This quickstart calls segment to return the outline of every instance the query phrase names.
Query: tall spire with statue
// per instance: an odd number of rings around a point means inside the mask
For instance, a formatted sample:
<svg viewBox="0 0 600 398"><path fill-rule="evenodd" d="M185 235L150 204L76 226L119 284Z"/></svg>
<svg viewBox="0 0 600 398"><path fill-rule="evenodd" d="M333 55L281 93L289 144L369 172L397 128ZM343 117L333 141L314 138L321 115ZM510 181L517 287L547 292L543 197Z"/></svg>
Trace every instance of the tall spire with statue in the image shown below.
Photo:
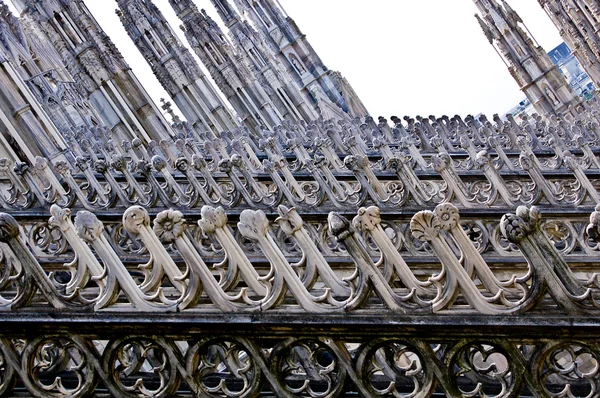
<svg viewBox="0 0 600 398"><path fill-rule="evenodd" d="M229 110L227 104L221 98L217 90L201 70L197 62L176 35L162 13L151 0L117 0L119 8L117 12L126 30L133 41L151 67L156 77L188 121L189 125L206 130L211 130L216 133L233 130L237 125L235 118Z"/></svg>
<svg viewBox="0 0 600 398"><path fill-rule="evenodd" d="M147 141L153 140L158 141L174 135L171 127L123 58L112 41L98 23L82 0L61 1L57 0L14 0L13 2L24 18L37 27L38 31L46 36L60 55L67 69L73 76L78 86L85 91L90 101L99 110L104 123L121 139L142 138Z"/></svg>
<svg viewBox="0 0 600 398"><path fill-rule="evenodd" d="M550 59L546 51L536 43L517 12L504 0L500 4L495 0L473 0L481 15L475 15L487 38L503 59L510 72L538 113L543 114L555 114L568 113L579 100L564 77Z"/></svg>
<svg viewBox="0 0 600 398"><path fill-rule="evenodd" d="M561 36L583 68L593 81L598 88L600 85L600 36L597 34L600 29L600 3L596 0L570 0L566 1L552 0L538 0L539 4L543 7L546 12L558 29Z"/></svg>
<svg viewBox="0 0 600 398"><path fill-rule="evenodd" d="M342 78L340 74L328 69L293 19L287 15L280 3L274 0L234 0L235 4L245 17L250 19L258 31L262 33L266 43L275 53L278 59L301 89L306 90L310 93L315 101L324 96L353 117L359 117L368 115L368 111L346 79Z"/></svg>
<svg viewBox="0 0 600 398"><path fill-rule="evenodd" d="M218 86L232 105L237 114L249 127L255 131L281 124L285 120L284 116L270 99L268 94L254 76L241 57L234 51L233 47L217 23L203 10L199 10L192 0L168 0L183 24L183 28L188 41Z"/></svg>
<svg viewBox="0 0 600 398"><path fill-rule="evenodd" d="M291 77L275 57L274 53L264 45L264 41L253 27L247 21L242 19L233 6L226 0L210 0L213 4L227 28L237 53L244 58L248 67L267 92L273 103L277 105L281 113L285 114L287 119L292 121L302 120L309 122L318 118L318 108L305 92L301 92Z"/></svg>

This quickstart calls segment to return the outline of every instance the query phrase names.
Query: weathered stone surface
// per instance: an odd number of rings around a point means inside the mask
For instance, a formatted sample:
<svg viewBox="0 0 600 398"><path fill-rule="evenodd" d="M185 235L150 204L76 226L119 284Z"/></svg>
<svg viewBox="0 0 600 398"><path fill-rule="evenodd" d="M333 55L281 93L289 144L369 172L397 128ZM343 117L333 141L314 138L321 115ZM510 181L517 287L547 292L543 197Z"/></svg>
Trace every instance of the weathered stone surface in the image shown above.
<svg viewBox="0 0 600 398"><path fill-rule="evenodd" d="M327 70L291 18L272 0L234 0L240 14L225 0L212 0L232 36L229 42L219 26L189 0L171 1L196 52L238 114L232 113L149 0L118 0L122 22L187 120L168 125L81 1L18 0L25 19L19 20L0 4L1 118L5 128L0 140L0 396L230 397L453 396L595 396L598 390L600 307L599 253L600 249L600 105L596 97L574 108L561 83L506 2L476 2L484 16L481 26L512 63L515 76L539 100L540 114L517 121L512 116L372 118L343 77ZM518 50L544 70L535 78ZM598 11L590 1L574 1L569 13L586 3L590 16ZM173 104L164 101L163 109L174 116ZM549 10L560 2L541 2ZM520 39L517 50L508 36Z"/></svg>

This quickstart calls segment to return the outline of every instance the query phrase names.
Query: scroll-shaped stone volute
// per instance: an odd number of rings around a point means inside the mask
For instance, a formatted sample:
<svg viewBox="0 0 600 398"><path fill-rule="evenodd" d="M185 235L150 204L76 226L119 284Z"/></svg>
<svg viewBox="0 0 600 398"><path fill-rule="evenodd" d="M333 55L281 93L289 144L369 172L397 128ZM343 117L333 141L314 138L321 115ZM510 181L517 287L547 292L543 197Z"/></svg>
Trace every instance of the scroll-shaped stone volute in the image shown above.
<svg viewBox="0 0 600 398"><path fill-rule="evenodd" d="M9 197L0 196L0 202L3 206L9 204L18 208L28 208L31 204L33 200L32 190L27 187L26 188L27 182L20 177L25 173L19 173L18 169L25 171L27 167L24 163L15 164L13 161L4 157L0 159L0 173L9 178L13 188L9 190ZM43 197L41 197L43 203Z"/></svg>
<svg viewBox="0 0 600 398"><path fill-rule="evenodd" d="M319 135L314 142L315 149L318 148L327 160L329 165L331 166L333 170L338 172L344 170L344 165L337 154L335 150L332 146L331 140L328 138L323 138Z"/></svg>
<svg viewBox="0 0 600 398"><path fill-rule="evenodd" d="M263 159L263 169L265 172L270 174L271 178L277 186L277 188L290 203L295 204L297 203L298 197L294 195L288 186L279 174L280 171L284 171L284 175L287 172L291 178L290 185L291 187L297 186L301 191L301 189L293 176L289 171L284 163L283 159L277 162L272 162L267 159Z"/></svg>
<svg viewBox="0 0 600 398"><path fill-rule="evenodd" d="M476 161L477 151L472 139L466 134L462 134L459 138L461 148L465 149L469 156L469 161L465 162L464 166L469 169L474 165Z"/></svg>
<svg viewBox="0 0 600 398"><path fill-rule="evenodd" d="M110 205L106 190L100 183L96 178L94 174L90 169L88 161L84 157L78 156L75 160L77 168L82 171L91 187L93 188L100 202L100 206L106 206Z"/></svg>
<svg viewBox="0 0 600 398"><path fill-rule="evenodd" d="M239 142L241 146L246 153L246 156L248 156L249 160L254 167L254 170L260 170L261 168L260 160L258 158L252 144L251 138L242 136L238 136L238 138L232 141L232 145L235 142Z"/></svg>
<svg viewBox="0 0 600 398"><path fill-rule="evenodd" d="M600 204L595 206L595 211L591 213L590 218L590 222L586 228L586 232L588 237L600 243Z"/></svg>
<svg viewBox="0 0 600 398"><path fill-rule="evenodd" d="M116 181L115 176L111 171L108 164L106 160L102 159L98 159L94 161L93 168L95 172L103 175L106 181L110 187L111 193L115 193L120 201L122 205L128 204L133 201L129 198L128 192Z"/></svg>
<svg viewBox="0 0 600 398"><path fill-rule="evenodd" d="M33 199L32 194L36 197L40 204L45 204L47 200L44 194L43 186L36 177L35 169L31 167L27 163L18 161L14 163L12 171L20 182L19 185L21 192L25 194L26 197L30 197L29 203L33 203Z"/></svg>
<svg viewBox="0 0 600 398"><path fill-rule="evenodd" d="M233 184L234 184L235 188L244 199L248 205L252 206L262 202L263 197L255 198L250 191L252 188L252 183L254 182L254 178L250 177L250 180L245 183L242 181L234 171L234 165L231 159L224 159L218 162L218 169L222 172L227 173ZM249 185L247 188L247 184Z"/></svg>
<svg viewBox="0 0 600 398"><path fill-rule="evenodd" d="M142 174L151 186L153 194L157 195L160 199L166 206L170 206L172 203L171 197L169 193L165 191L163 185L158 182L153 172L153 168L152 163L142 159L136 165L137 170ZM157 165L160 166L160 162L157 162Z"/></svg>
<svg viewBox="0 0 600 398"><path fill-rule="evenodd" d="M256 203L260 203L262 200L266 204L272 205L274 202L268 203L267 198L273 196L273 193L270 193L264 189L263 185L257 181L255 177L251 174L243 161L240 155L235 154L231 156L231 160L232 166L236 168L243 176L248 188L252 195L253 199Z"/></svg>
<svg viewBox="0 0 600 398"><path fill-rule="evenodd" d="M418 294L432 295L435 291L431 288L432 283L419 281L414 275L386 233L381 225L381 213L378 207L372 206L367 208L360 208L357 215L353 220L353 226L358 230L370 236L373 240L381 252L382 258L386 267L384 271L385 278L390 282L392 281L395 273L409 290L415 289Z"/></svg>
<svg viewBox="0 0 600 398"><path fill-rule="evenodd" d="M302 280L307 289L312 288L319 275L323 281L332 291L337 296L350 296L350 289L348 284L340 279L333 271L312 238L304 227L303 221L295 208L287 208L286 206L280 205L278 209L279 216L276 221L280 227L288 236L292 236L296 241L304 254L303 259L305 263L305 271Z"/></svg>
<svg viewBox="0 0 600 398"><path fill-rule="evenodd" d="M445 203L439 205L435 208L434 213L440 221L440 226L442 231L448 231L458 245L464 259L467 269L472 269L485 288L493 295L500 295L503 304L509 307L521 306L522 310L526 310L525 305L532 305L532 300L526 301L529 297L527 283L529 279L529 274L521 278L514 275L507 281L503 282L498 280L489 267L460 224L460 216L458 208L452 204Z"/></svg>
<svg viewBox="0 0 600 398"><path fill-rule="evenodd" d="M500 314L520 311L519 307L511 307L495 303L502 300L503 296L501 291L493 297L486 297L480 292L479 288L471 278L444 237L440 235L441 230L457 227L458 217L453 217L452 212L445 212L439 209L438 214L428 210L418 212L411 220L410 227L413 236L421 241L428 242L444 268L442 275L445 275L445 284L442 296L437 299L433 304L434 311L440 311L449 307L456 299L461 291L466 302L477 311L486 314ZM459 214L454 212L455 216ZM469 241L468 245L472 245Z"/></svg>
<svg viewBox="0 0 600 398"><path fill-rule="evenodd" d="M356 190L347 185L343 185L328 166L328 160L321 156L315 155L313 159L314 163L314 173L311 169L310 162L307 161L307 166L313 175L319 182L320 186L326 193L330 201L332 201L338 207L343 207L348 204L355 204L361 201L365 196L357 194L362 190L360 186Z"/></svg>
<svg viewBox="0 0 600 398"><path fill-rule="evenodd" d="M535 184L543 193L546 198L551 204L560 206L565 193L560 193L556 194L554 190L554 186L550 185L542 173L541 169L538 165L539 162L533 153L530 154L523 152L520 154L519 161L522 168L528 173Z"/></svg>
<svg viewBox="0 0 600 398"><path fill-rule="evenodd" d="M515 214L506 214L502 219L500 225L501 231L505 238L519 246L523 255L537 275L532 284L539 283L545 283L551 296L564 310L573 312L584 311L591 309L583 304L591 298L592 290L585 287L582 282L577 279L553 244L541 229L541 214L538 208L532 205L531 209L524 206L519 206Z"/></svg>
<svg viewBox="0 0 600 398"><path fill-rule="evenodd" d="M157 155L152 158L152 163L154 168L163 175L164 178L168 185L175 194L175 196L172 200L173 203L184 205L189 205L191 200L191 199L183 190L179 184L175 179L169 170L167 161L162 157Z"/></svg>
<svg viewBox="0 0 600 398"><path fill-rule="evenodd" d="M124 176L130 189L136 194L131 196L137 196L137 202L145 205L150 203L151 200L148 198L146 193L143 188L132 174L125 162L125 159L120 155L115 155L110 158L110 165L113 169L121 172ZM138 164L143 161L139 160ZM110 175L112 173L106 173Z"/></svg>
<svg viewBox="0 0 600 398"><path fill-rule="evenodd" d="M374 288L377 294L381 299L392 311L397 312L405 313L410 310L415 311L431 311L431 306L415 297L415 289L412 289L410 293L406 296L400 296L393 290L388 281L375 264L369 254L362 241L357 238L355 231L348 220L337 212L331 212L328 217L328 224L331 235L335 237L337 241L343 244L357 266L357 273L349 282L354 283L356 287L356 292L346 307L351 310L360 307L370 298L371 286ZM414 301L417 304L411 304L410 301Z"/></svg>
<svg viewBox="0 0 600 398"><path fill-rule="evenodd" d="M581 167L576 158L568 151L564 151L563 158L565 164L574 174L582 186L588 193L591 199L596 203L600 203L600 195L595 187L584 172Z"/></svg>
<svg viewBox="0 0 600 398"><path fill-rule="evenodd" d="M171 311L176 309L176 303L168 300L164 296L161 287L152 297L145 294L140 290L104 235L104 225L95 215L87 211L81 211L76 214L74 225L79 237L93 247L106 266L107 289L104 293L98 300L96 304L96 308L104 308L115 303L119 295L119 289L115 286L118 285L134 307L141 311ZM156 302L157 298L160 302Z"/></svg>
<svg viewBox="0 0 600 398"><path fill-rule="evenodd" d="M86 194L82 190L80 186L74 178L72 174L72 167L67 161L63 160L58 160L54 165L55 170L60 174L67 183L69 187L71 192L74 193L79 200L82 206L88 209L92 210L94 202L90 202Z"/></svg>
<svg viewBox="0 0 600 398"><path fill-rule="evenodd" d="M105 270L95 257L88 246L79 238L71 219L71 210L67 208L62 208L56 205L52 205L50 209L51 216L49 220L49 225L60 228L59 229L77 256L76 261L74 261L75 266L66 263L65 266L69 267L71 272L71 280L67 283L66 288L67 293L70 294L76 291L76 289L83 289L91 277L103 291L107 287L104 279Z"/></svg>
<svg viewBox="0 0 600 398"><path fill-rule="evenodd" d="M68 203L70 200L67 193L58 179L51 169L48 160L42 157L37 156L34 163L35 169L42 178L46 180L52 189L52 193L47 194L46 202L53 203L59 200L61 204Z"/></svg>
<svg viewBox="0 0 600 398"><path fill-rule="evenodd" d="M158 214L154 221L153 230L162 243L167 244L173 243L183 258L194 277L189 284L193 285L200 283L213 303L221 310L227 312L232 312L242 309L233 302L243 298L243 299L249 302L246 295L246 289L242 289L240 294L234 297L227 295L213 276L209 268L204 262L185 232L186 228L185 220L183 215L180 211L169 209ZM200 292L198 287L193 286L189 289Z"/></svg>
<svg viewBox="0 0 600 398"><path fill-rule="evenodd" d="M434 155L431 157L432 167L435 171L439 173L446 182L454 195L458 198L462 206L469 208L474 207L473 202L474 198L470 194L468 189L456 171L452 163L452 158L446 153L443 152L438 155Z"/></svg>
<svg viewBox="0 0 600 398"><path fill-rule="evenodd" d="M264 212L261 210L254 211L250 210L244 210L240 216L240 220L238 224L238 231L245 237L256 241L263 252L273 267L274 273L273 272L274 285L280 285L283 281L300 306L306 310L313 312L320 313L330 311L335 308L342 308L344 304L335 300L331 295L330 289L325 289L325 293L319 297L313 296L306 288L269 232L269 222ZM285 290L273 294L280 301ZM325 300L328 304L324 304Z"/></svg>
<svg viewBox="0 0 600 398"><path fill-rule="evenodd" d="M424 171L428 170L429 166L426 160L424 159L418 146L420 143L419 137L414 137L410 135L406 135L400 140L399 145L403 148L408 149L410 155L416 162L419 167Z"/></svg>
<svg viewBox="0 0 600 398"><path fill-rule="evenodd" d="M250 171L254 173L257 173L261 171L261 164L251 147L248 144L245 148L239 140L236 139L231 142L231 146L232 152L241 157L242 160Z"/></svg>
<svg viewBox="0 0 600 398"><path fill-rule="evenodd" d="M201 219L197 222L203 232L208 235L215 235L217 239L220 243L227 256L228 269L226 273L221 273L221 278L220 285L226 290L235 287L238 281L238 271L248 286L256 293L265 297L268 293L266 282L258 274L240 246L235 239L231 230L227 225L228 219L224 209L221 207L216 208L208 206L203 206L201 210Z"/></svg>
<svg viewBox="0 0 600 398"><path fill-rule="evenodd" d="M72 295L67 297L58 292L56 288L36 259L20 238L20 228L18 223L11 215L4 213L0 213L0 242L6 243L12 251L15 259L20 263L20 270L15 267L19 274L15 278L18 282L16 293L12 299L5 299L3 296L0 301L0 309L14 309L28 305L34 297L36 289L43 295L51 306L57 309L63 309L89 303L81 298L77 290ZM3 272L11 272L9 265L5 265ZM73 302L74 299L78 299L78 302Z"/></svg>
<svg viewBox="0 0 600 398"><path fill-rule="evenodd" d="M351 155L344 158L344 163L347 168L353 172L363 188L365 188L375 203L385 204L387 202L393 202L389 204L394 204L394 202L390 200L390 196L381 182L373 172L370 167L368 157L364 155ZM397 204L398 200L395 201Z"/></svg>
<svg viewBox="0 0 600 398"><path fill-rule="evenodd" d="M390 158L386 165L386 169L396 173L400 181L408 192L414 201L419 205L424 206L436 196L441 200L443 196L439 188L433 189L431 193L426 190L424 185L415 172L412 166L413 160L412 156L402 153L397 153L394 157ZM406 195L406 201L410 196ZM403 202L398 203L402 204Z"/></svg>
<svg viewBox="0 0 600 398"><path fill-rule="evenodd" d="M508 157L503 146L506 141L510 141L510 139L498 134L488 137L488 144L489 148L494 150L498 157L502 162L503 167L507 167L510 171L517 171L518 167Z"/></svg>
<svg viewBox="0 0 600 398"><path fill-rule="evenodd" d="M124 229L128 232L141 238L146 247L151 254L151 260L146 264L138 266L145 274L146 278L140 287L146 293L155 291L163 282L163 277L166 274L173 285L180 293L185 293L186 289L185 277L181 272L172 259L159 240L150 228L150 218L146 209L140 206L132 206L125 211L122 220Z"/></svg>
<svg viewBox="0 0 600 398"><path fill-rule="evenodd" d="M475 159L475 164L484 174L493 188L497 189L500 195L507 205L512 206L514 196L510 191L505 181L494 166L487 150L482 150L477 153Z"/></svg>
<svg viewBox="0 0 600 398"><path fill-rule="evenodd" d="M600 169L600 160L594 153L590 147L590 142L581 134L576 134L573 138L573 142L575 143L576 147L580 148L584 154L584 158L591 163L589 167Z"/></svg>
<svg viewBox="0 0 600 398"><path fill-rule="evenodd" d="M217 182L216 182L208 168L206 161L202 156L198 154L194 154L192 157L192 162L191 164L192 168L200 173L204 179L206 183L206 194L202 194L202 198L208 203L217 203L223 199L223 193ZM210 196L207 196L211 194L217 197L213 200Z"/></svg>

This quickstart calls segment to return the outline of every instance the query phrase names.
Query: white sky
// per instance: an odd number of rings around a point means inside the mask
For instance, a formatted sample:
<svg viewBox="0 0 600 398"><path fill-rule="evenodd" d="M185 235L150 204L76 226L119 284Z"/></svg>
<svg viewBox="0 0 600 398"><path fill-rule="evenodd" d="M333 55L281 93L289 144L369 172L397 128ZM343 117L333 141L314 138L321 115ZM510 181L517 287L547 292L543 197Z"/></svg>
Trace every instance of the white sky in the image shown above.
<svg viewBox="0 0 600 398"><path fill-rule="evenodd" d="M339 70L350 82L373 116L433 115L453 114L503 113L509 110L524 98L501 59L487 41L474 17L477 8L470 0L281 0L281 4L296 22L328 67L333 70ZM117 7L115 0L86 0L86 4L116 44L157 103L166 95L126 33L114 11ZM536 0L513 0L509 3L519 13L537 41L548 51L562 42L556 30ZM183 34L178 27L180 23L166 0L154 0L183 39ZM216 21L220 19L209 0L194 0L199 8L205 8Z"/></svg>

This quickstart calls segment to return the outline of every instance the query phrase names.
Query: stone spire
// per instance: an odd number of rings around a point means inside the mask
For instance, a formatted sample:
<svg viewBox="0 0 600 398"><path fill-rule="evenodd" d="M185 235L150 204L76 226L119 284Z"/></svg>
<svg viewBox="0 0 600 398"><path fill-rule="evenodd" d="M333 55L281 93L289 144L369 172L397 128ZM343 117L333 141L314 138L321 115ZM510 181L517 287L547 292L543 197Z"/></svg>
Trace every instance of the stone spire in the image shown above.
<svg viewBox="0 0 600 398"><path fill-rule="evenodd" d="M61 1L57 0L15 0L15 4L24 18L34 24L41 34L45 35L60 55L69 72L73 75L78 86L87 93L89 100L99 111L104 123L121 139L141 138L147 141L163 139L174 135L168 123L131 70L114 44L92 15L82 0Z"/></svg>
<svg viewBox="0 0 600 398"><path fill-rule="evenodd" d="M156 77L174 101L190 124L204 130L211 130L216 133L233 130L237 127L234 116L229 112L228 107L218 94L217 90L204 74L197 63L188 50L179 39L159 9L149 0L117 0L119 8L117 12L127 32L135 44L151 67Z"/></svg>
<svg viewBox="0 0 600 398"><path fill-rule="evenodd" d="M239 16L237 12L227 0L210 0L216 9L219 15L225 24L228 27L233 23L238 20L239 20Z"/></svg>
<svg viewBox="0 0 600 398"><path fill-rule="evenodd" d="M583 68L594 82L596 87L600 87L600 37L597 33L600 29L600 3L596 0L537 0L544 9L558 29L561 36L580 63Z"/></svg>
<svg viewBox="0 0 600 398"><path fill-rule="evenodd" d="M276 58L274 53L264 45L264 40L259 34L246 20L242 20L233 6L226 0L211 0L223 21L227 26L237 54L244 59L247 66L265 90L281 114L288 120L295 122L302 120L310 122L318 118L319 112L317 104L313 103L306 92L302 93L291 77Z"/></svg>
<svg viewBox="0 0 600 398"><path fill-rule="evenodd" d="M5 158L15 161L26 161L33 165L37 156L45 157L53 160L62 157L68 150L68 145L64 137L66 131L75 125L68 122L80 116L75 108L67 109L62 99L66 97L69 101L81 103L64 70L55 68L53 64L56 54L35 37L11 12L6 4L0 2L0 159ZM52 117L61 121L60 125L63 129L59 130Z"/></svg>
<svg viewBox="0 0 600 398"><path fill-rule="evenodd" d="M537 44L528 31L519 15L504 1L500 4L495 0L473 0L481 15L476 17L490 43L494 46L507 65L510 72L538 113L543 114L556 114L568 112L578 103L578 99L558 69L552 62L544 49Z"/></svg>
<svg viewBox="0 0 600 398"><path fill-rule="evenodd" d="M298 86L311 94L314 100L325 97L354 117L366 116L368 113L365 106L352 89L346 79L340 78L327 68L292 18L287 15L279 3L273 0L234 0L237 7L254 25L262 34L266 43L276 55L278 59ZM353 95L353 98L346 98L345 95Z"/></svg>
<svg viewBox="0 0 600 398"><path fill-rule="evenodd" d="M207 14L204 10L200 11L191 0L168 0L178 16L182 21L184 31L189 42L219 88L225 95L239 116L250 127L257 133L264 127L276 126L283 122L284 117L273 103L265 90L253 75L242 58L237 54L221 29Z"/></svg>

